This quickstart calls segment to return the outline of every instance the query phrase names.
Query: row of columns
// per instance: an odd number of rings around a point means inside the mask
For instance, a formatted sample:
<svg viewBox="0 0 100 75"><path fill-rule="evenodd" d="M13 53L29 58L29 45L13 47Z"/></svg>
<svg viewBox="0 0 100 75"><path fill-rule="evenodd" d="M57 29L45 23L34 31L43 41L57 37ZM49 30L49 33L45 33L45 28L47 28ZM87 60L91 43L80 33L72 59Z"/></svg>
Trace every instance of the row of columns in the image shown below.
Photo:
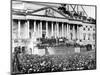
<svg viewBox="0 0 100 75"><path fill-rule="evenodd" d="M71 39L71 35L70 35L71 32L74 35L72 36L73 39L76 39L77 38L77 39L80 39L80 29L79 29L79 26L77 25L77 32L75 31L75 26L73 26L72 30L70 30L70 25L69 24L64 25L64 23L62 23L61 28L63 28L61 29L61 32L60 31L59 23L56 22L55 27L54 27L54 23L53 22L51 22L51 34L49 34L49 29L48 29L48 22L46 22L46 37L54 36L56 38L56 37L66 37L67 39ZM38 31L36 30L37 29L36 26L37 23L36 23L36 20L34 20L34 32L35 34L38 34L38 37L42 37L42 33L43 31L42 31L42 25L43 24L42 21L40 21L39 25L38 25ZM18 20L18 38L20 38L21 35L20 34L21 23L20 20ZM27 24L27 38L29 38L29 32L30 32L30 30L29 27L30 25L29 25L30 23L29 23L29 20L27 20L26 24ZM54 29L54 28L56 28ZM62 33L60 34L60 33ZM55 34L54 34L55 33ZM36 36L37 36L37 35Z"/></svg>
<svg viewBox="0 0 100 75"><path fill-rule="evenodd" d="M21 22L22 21L18 20L18 39L21 39ZM26 35L27 33L27 38L29 38L29 31L30 33L29 26L29 22L28 20L25 24L27 27L27 31Z"/></svg>

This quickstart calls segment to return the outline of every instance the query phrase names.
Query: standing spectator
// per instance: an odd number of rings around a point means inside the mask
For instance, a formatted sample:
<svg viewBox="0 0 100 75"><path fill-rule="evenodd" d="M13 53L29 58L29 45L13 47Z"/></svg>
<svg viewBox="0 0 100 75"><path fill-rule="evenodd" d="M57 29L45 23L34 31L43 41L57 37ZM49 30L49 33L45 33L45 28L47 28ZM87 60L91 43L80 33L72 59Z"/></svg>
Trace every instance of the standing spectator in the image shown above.
<svg viewBox="0 0 100 75"><path fill-rule="evenodd" d="M19 64L18 55L21 51L21 47L19 46L20 47L15 47L14 53L14 57L12 62L13 66L13 72L19 72Z"/></svg>

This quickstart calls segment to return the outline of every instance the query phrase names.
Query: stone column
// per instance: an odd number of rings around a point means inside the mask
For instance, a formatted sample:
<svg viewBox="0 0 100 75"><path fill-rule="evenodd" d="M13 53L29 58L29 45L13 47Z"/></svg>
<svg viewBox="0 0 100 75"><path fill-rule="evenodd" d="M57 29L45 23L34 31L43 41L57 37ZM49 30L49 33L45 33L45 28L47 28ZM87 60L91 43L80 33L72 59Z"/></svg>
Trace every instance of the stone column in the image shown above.
<svg viewBox="0 0 100 75"><path fill-rule="evenodd" d="M79 28L77 24L77 40L79 40Z"/></svg>
<svg viewBox="0 0 100 75"><path fill-rule="evenodd" d="M14 22L12 18L11 28L12 32L11 31L12 36L12 40L14 38L13 35L13 29L14 23L12 22ZM17 35L16 39L18 37Z"/></svg>
<svg viewBox="0 0 100 75"><path fill-rule="evenodd" d="M27 20L27 38L29 38L29 20Z"/></svg>
<svg viewBox="0 0 100 75"><path fill-rule="evenodd" d="M34 32L36 32L36 21L34 19Z"/></svg>
<svg viewBox="0 0 100 75"><path fill-rule="evenodd" d="M40 21L40 37L42 37L42 21Z"/></svg>
<svg viewBox="0 0 100 75"><path fill-rule="evenodd" d="M75 40L75 26L73 26L73 40Z"/></svg>
<svg viewBox="0 0 100 75"><path fill-rule="evenodd" d="M66 38L66 34L67 30L66 27L66 23L64 28L66 29L64 29L65 31L64 30L65 34L64 33L65 36L64 37Z"/></svg>
<svg viewBox="0 0 100 75"><path fill-rule="evenodd" d="M57 37L59 37L59 25L60 24L56 23L57 27Z"/></svg>
<svg viewBox="0 0 100 75"><path fill-rule="evenodd" d="M36 21L34 19L34 37L37 38L36 26Z"/></svg>
<svg viewBox="0 0 100 75"><path fill-rule="evenodd" d="M53 21L52 23L52 37L54 33L53 30Z"/></svg>
<svg viewBox="0 0 100 75"><path fill-rule="evenodd" d="M62 37L64 37L64 24L62 22Z"/></svg>
<svg viewBox="0 0 100 75"><path fill-rule="evenodd" d="M68 38L71 39L70 30L70 24L68 27Z"/></svg>
<svg viewBox="0 0 100 75"><path fill-rule="evenodd" d="M55 39L57 36L57 25L55 23Z"/></svg>
<svg viewBox="0 0 100 75"><path fill-rule="evenodd" d="M79 37L81 41L83 38L83 34L82 30L83 30L82 26L80 27L79 28Z"/></svg>
<svg viewBox="0 0 100 75"><path fill-rule="evenodd" d="M40 36L40 24L38 22L38 39Z"/></svg>
<svg viewBox="0 0 100 75"><path fill-rule="evenodd" d="M46 21L46 37L48 37L48 23Z"/></svg>
<svg viewBox="0 0 100 75"><path fill-rule="evenodd" d="M21 24L19 19L18 21L18 39L22 38L20 36L20 30Z"/></svg>
<svg viewBox="0 0 100 75"><path fill-rule="evenodd" d="M69 35L68 28L69 28L67 23L67 40L68 38L68 33Z"/></svg>
<svg viewBox="0 0 100 75"><path fill-rule="evenodd" d="M63 24L63 37L65 37L65 24Z"/></svg>

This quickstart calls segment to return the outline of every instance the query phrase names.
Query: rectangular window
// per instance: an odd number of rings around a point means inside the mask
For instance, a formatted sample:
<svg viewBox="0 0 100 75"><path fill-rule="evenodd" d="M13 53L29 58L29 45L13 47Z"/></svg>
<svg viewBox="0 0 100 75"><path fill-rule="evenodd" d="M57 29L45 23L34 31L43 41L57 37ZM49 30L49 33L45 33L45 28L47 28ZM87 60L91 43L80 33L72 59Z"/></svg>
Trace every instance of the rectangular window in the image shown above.
<svg viewBox="0 0 100 75"><path fill-rule="evenodd" d="M88 28L88 31L90 31L90 28Z"/></svg>
<svg viewBox="0 0 100 75"><path fill-rule="evenodd" d="M83 33L83 40L85 40L86 34L87 33Z"/></svg>
<svg viewBox="0 0 100 75"><path fill-rule="evenodd" d="M89 32L88 36L88 40L90 40L90 38L91 34Z"/></svg>
<svg viewBox="0 0 100 75"><path fill-rule="evenodd" d="M85 30L85 28L82 29Z"/></svg>
<svg viewBox="0 0 100 75"><path fill-rule="evenodd" d="M95 36L96 36L94 32L93 34L93 40L95 40Z"/></svg>

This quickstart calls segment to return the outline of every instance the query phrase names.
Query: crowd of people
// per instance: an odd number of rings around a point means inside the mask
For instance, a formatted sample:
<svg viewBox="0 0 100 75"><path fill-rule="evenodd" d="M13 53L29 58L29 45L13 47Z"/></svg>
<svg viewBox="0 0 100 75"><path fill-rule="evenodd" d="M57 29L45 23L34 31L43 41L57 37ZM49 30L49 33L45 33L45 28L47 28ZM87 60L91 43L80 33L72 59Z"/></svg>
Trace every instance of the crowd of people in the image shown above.
<svg viewBox="0 0 100 75"><path fill-rule="evenodd" d="M62 37L60 38L55 38L57 39L53 38L48 39L50 38L40 38L41 43L38 43L37 46L39 48L52 47L75 47L86 48L84 49L88 51L92 50L92 45L90 44L85 45L81 45L76 42L76 40L72 41L68 41L68 39ZM39 39L38 38L38 40L39 40Z"/></svg>
<svg viewBox="0 0 100 75"><path fill-rule="evenodd" d="M95 69L96 67L96 63L95 54L90 56L91 55L88 55L84 56L86 55L77 54L69 55L71 56L65 55L45 55L43 56L35 55L21 54L20 52L18 59L16 60L20 62L15 62L18 64L15 66L12 66L14 70L16 66L18 68L17 72L20 73L26 74L35 73L51 72L55 72L66 71L85 70ZM16 72L15 70L12 71L16 73Z"/></svg>

